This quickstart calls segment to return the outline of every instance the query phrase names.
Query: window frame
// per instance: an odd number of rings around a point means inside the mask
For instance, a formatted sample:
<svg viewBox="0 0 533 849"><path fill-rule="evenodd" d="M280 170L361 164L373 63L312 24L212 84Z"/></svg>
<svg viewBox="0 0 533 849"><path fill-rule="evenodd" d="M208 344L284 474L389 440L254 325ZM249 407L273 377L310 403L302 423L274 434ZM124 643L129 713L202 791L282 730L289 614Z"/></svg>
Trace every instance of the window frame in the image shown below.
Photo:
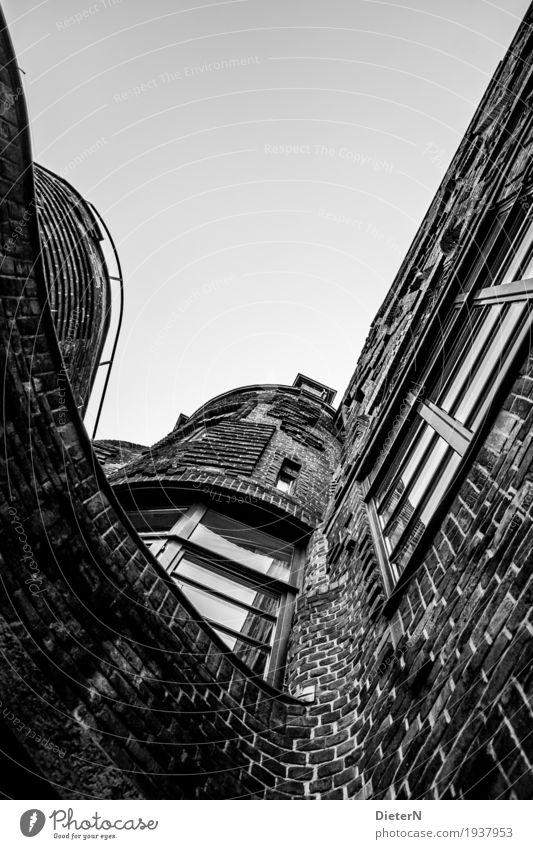
<svg viewBox="0 0 533 849"><path fill-rule="evenodd" d="M447 368L447 376L439 391L446 392L461 363L461 357L452 349L453 360L450 364L442 358L450 339L460 340L472 317L472 309L533 301L533 277L519 278L507 283L500 283L521 247L524 236L532 236L531 229L533 221L529 206L523 205L521 215L516 215L515 202L493 210L492 226L499 229L495 239L490 240L490 256L486 262L471 263L477 274L469 287L454 298L444 324L445 332L430 352L429 363L420 374L417 382L423 386L421 393L407 393L407 411L394 434L382 463L372 468L362 481L363 497L367 507L369 523L383 577L387 598L383 611L392 612L405 586L422 561L423 556L464 479L465 470L469 468L488 432L499 409L498 400L504 397L525 353L533 329L533 311L526 308L505 340L494 381L485 380L477 393L474 406L476 427L468 428L429 399L437 383L438 369ZM387 485L389 492L393 490L399 471L409 456L411 445L402 455L398 454L410 429L417 420L425 421L460 457L460 462L448 482L445 493L432 513L399 576L395 577L391 565L393 556L409 538L409 534L427 502L424 496L403 529L400 538L389 556L376 500L377 493L389 472L388 458L396 467ZM533 239L524 254L516 273L520 274L533 259ZM475 337L467 334L462 354ZM491 258L499 266L493 274L489 264ZM496 286L479 285L486 279L493 280ZM509 231L514 232L514 240L509 244ZM418 472L416 471L407 486L407 492ZM440 473L436 469L431 481ZM445 464L445 457L439 465L439 469ZM497 321L502 321L503 310Z"/></svg>
<svg viewBox="0 0 533 849"><path fill-rule="evenodd" d="M272 537L292 546L293 552L288 581L276 577L263 575L256 570L208 548L192 540L191 536L209 510L218 512L216 503L194 502L168 531L138 532L145 543L157 541L150 550L170 577L178 584L182 582L193 586L194 581L178 574L178 566L185 556L207 570L246 586L255 587L263 593L277 597L279 602L274 624L265 672L260 674L251 672L276 687L282 687L288 643L297 594L301 587L301 576L304 559L302 546L278 537ZM208 619L198 609L198 615L211 629L221 631L252 645L261 645L258 641ZM239 607L253 608L228 596L225 600ZM259 610L258 615L272 621L273 615ZM215 590L203 589L215 597L225 595ZM227 652L240 656L228 647ZM268 578L268 586L265 590L265 578ZM232 519L237 517L223 513ZM188 601L197 609L193 601ZM253 529L253 526L241 523Z"/></svg>
<svg viewBox="0 0 533 849"><path fill-rule="evenodd" d="M297 461L286 458L282 463L278 471L275 482L275 488L287 495L291 495L296 487L297 481L301 471L302 465ZM287 488L281 487L280 488L279 483L287 483Z"/></svg>

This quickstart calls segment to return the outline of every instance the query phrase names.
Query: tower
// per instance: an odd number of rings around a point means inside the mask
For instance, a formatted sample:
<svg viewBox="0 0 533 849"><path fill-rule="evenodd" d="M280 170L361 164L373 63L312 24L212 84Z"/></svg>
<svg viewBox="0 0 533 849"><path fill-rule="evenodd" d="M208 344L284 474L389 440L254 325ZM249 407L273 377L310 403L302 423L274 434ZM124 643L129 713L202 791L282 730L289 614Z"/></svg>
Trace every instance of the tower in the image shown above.
<svg viewBox="0 0 533 849"><path fill-rule="evenodd" d="M37 214L41 242L43 266L46 277L51 309L67 374L76 397L80 412L85 413L104 347L111 317L111 288L109 272L101 244L104 238L98 218L90 204L65 180L42 166L36 165L34 170Z"/></svg>
<svg viewBox="0 0 533 849"><path fill-rule="evenodd" d="M243 387L214 398L189 417L180 415L173 431L153 447L143 451L111 475L114 490L141 537L210 626L222 649L241 659L254 675L280 687L283 683L287 643L295 604L302 584L302 569L308 541L321 519L328 500L330 479L339 459L341 434L334 423L333 390L299 374L292 386L264 385Z"/></svg>

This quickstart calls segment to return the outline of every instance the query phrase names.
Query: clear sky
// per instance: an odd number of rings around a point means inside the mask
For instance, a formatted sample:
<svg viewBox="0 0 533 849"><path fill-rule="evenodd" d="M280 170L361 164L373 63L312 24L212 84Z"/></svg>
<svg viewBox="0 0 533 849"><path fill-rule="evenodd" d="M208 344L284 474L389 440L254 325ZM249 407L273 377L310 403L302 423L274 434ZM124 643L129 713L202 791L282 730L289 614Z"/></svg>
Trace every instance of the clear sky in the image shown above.
<svg viewBox="0 0 533 849"><path fill-rule="evenodd" d="M122 334L98 436L151 444L171 430L180 411L190 414L209 398L237 386L256 383L292 383L298 370L343 392L374 317L476 107L530 2L526 0L239 0L207 3L196 0L4 0L3 5L25 80L36 160L66 177L101 212L114 236L125 275L126 307Z"/></svg>

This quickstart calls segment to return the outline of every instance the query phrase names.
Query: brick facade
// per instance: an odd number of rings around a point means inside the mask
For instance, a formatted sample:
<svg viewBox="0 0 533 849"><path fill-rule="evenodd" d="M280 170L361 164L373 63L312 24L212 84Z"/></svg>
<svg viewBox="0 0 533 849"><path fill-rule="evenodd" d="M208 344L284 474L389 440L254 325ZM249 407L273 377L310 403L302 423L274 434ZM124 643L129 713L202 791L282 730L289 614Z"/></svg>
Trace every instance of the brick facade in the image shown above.
<svg viewBox="0 0 533 849"><path fill-rule="evenodd" d="M85 413L110 323L111 296L109 274L100 243L103 238L96 216L87 203L65 180L36 164L34 173L35 181L35 200L41 243L43 267L50 299L50 305L56 328L67 375L76 396L80 412Z"/></svg>
<svg viewBox="0 0 533 849"><path fill-rule="evenodd" d="M260 682L250 680L247 671L197 619L176 586L169 584L159 565L140 545L94 456L68 383L63 394L58 382L62 362L48 302L46 279L39 257L39 233L31 202L34 192L28 127L19 74L6 28L1 29L0 85L3 97L0 132L3 141L0 182L5 201L0 210L1 233L18 230L17 257L4 253L0 259L1 333L7 344L2 351L2 371L5 376L2 473L1 478L1 555L0 636L3 660L0 670L1 720L7 769L2 769L2 792L8 796L52 798L180 798L261 797L279 781L279 762L300 763L292 751L291 727L298 727L306 707Z"/></svg>
<svg viewBox="0 0 533 849"><path fill-rule="evenodd" d="M245 494L258 504L298 518L309 531L315 528L328 503L331 477L339 460L342 423L333 423L334 411L327 404L295 387L263 386L243 388L213 399L158 443L123 465L110 478L117 492L130 492L132 488L155 483L163 487L171 486L206 492L211 491ZM287 458L300 466L293 491L287 495L274 486L283 463Z"/></svg>
<svg viewBox="0 0 533 849"><path fill-rule="evenodd" d="M533 358L525 351L487 421L473 457L444 505L445 513L402 591L388 601L363 491L367 474L383 462L408 394L416 393L429 339L461 287L463 266L494 204L520 196L530 187L532 13L528 14L493 80L376 319L338 413L295 387L247 387L212 400L154 447L106 445L114 491L94 455L69 386L63 392L58 381L62 363L47 296L46 274L39 256L39 230L32 206L35 194L27 120L15 58L5 28L1 34L1 181L1 237L17 231L16 254L4 250L0 259L0 329L7 343L2 353L5 384L2 473L0 718L11 777L1 791L12 796L18 779L23 797L54 795L65 798L239 798L328 799L401 798L529 798L532 789L531 552L533 545ZM133 486L173 487L229 499L247 497L297 522L309 538L304 574L289 645L287 694L256 680L204 623L140 541L117 499ZM290 496L275 489L276 475L286 458L300 462L301 476ZM312 704L296 697L312 693Z"/></svg>
<svg viewBox="0 0 533 849"><path fill-rule="evenodd" d="M321 569L311 560L312 585L308 596L300 596L290 655L293 679L301 685L312 679L317 685L318 705L309 711L316 723L310 743L301 744L323 767L308 790L329 798L523 798L531 795L533 753L530 732L533 723L531 662L532 636L531 610L533 359L527 354L513 371L514 379L485 424L485 436L426 551L394 604L384 606L386 593L368 521L362 486L368 472L391 460L388 445L403 418L409 392L417 394L424 363L423 333L435 336L451 296L461 290L465 255L474 243L483 257L481 232L491 208L528 190L531 183L531 16L530 12L489 88L372 328L339 411L347 434L321 542Z"/></svg>

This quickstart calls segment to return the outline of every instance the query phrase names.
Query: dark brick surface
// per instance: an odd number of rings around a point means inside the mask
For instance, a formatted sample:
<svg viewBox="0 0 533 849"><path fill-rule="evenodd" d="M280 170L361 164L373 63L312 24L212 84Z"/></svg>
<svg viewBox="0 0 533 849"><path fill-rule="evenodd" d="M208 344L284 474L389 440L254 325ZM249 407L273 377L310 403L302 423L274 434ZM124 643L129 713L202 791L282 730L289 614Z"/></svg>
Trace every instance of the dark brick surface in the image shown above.
<svg viewBox="0 0 533 849"><path fill-rule="evenodd" d="M211 498L252 498L312 530L289 650L289 691L295 695L314 684L315 701L305 706L253 679L195 619L194 612L140 546L94 457L69 389L63 404L58 392L59 349L49 310L36 221L24 214L35 195L23 98L7 98L0 119L3 148L0 188L7 193L0 214L2 233L21 228L14 249L1 257L0 330L9 343L1 355L5 378L2 470L0 639L4 661L0 668L0 699L21 721L13 730L37 771L64 797L333 799L406 798L530 798L532 790L531 553L533 542L533 357L524 355L445 516L393 609L382 611L385 594L355 463L362 459L406 369L414 367L413 346L432 316L437 300L453 289L455 265L485 209L496 199L509 198L530 180L529 95L531 79L529 15L490 87L372 328L337 418L293 387L248 387L209 402L189 419L181 417L174 432L144 454L138 445L114 478L116 485L176 485L193 493L204 488ZM289 498L272 488L284 457L303 463L298 487ZM12 93L21 85L10 45L3 31L0 82ZM22 732L20 725L36 726L66 754L63 758ZM338 466L338 432L347 432ZM69 420L60 424L59 413L65 405Z"/></svg>
<svg viewBox="0 0 533 849"><path fill-rule="evenodd" d="M414 346L431 316L437 298L453 285L454 265L486 208L490 194L509 197L507 171L517 180L514 150L520 151L529 132L530 43L528 23L519 32L486 96L373 326L340 410L346 429L342 462L335 476L336 490L323 527L314 533L307 565L306 594L299 598L289 657L292 681L300 688L312 680L317 686L318 706L310 711L327 724L322 746L314 750L301 743L322 779L310 785L310 793L327 799L326 774L331 769L347 798L530 798L533 786L530 752L531 694L526 695L532 657L531 586L533 448L532 444L533 358L527 355L515 370L507 396L492 413L490 427L434 537L391 612L383 614L384 586L367 520L360 481L349 473L364 454L404 370L410 366L416 384ZM349 735L345 750L335 741L340 720L335 700L342 692L347 697L342 709ZM522 157L521 182L528 185L529 159ZM505 141L506 121L515 135ZM447 249L444 261L438 244ZM471 157L474 144L480 152Z"/></svg>
<svg viewBox="0 0 533 849"><path fill-rule="evenodd" d="M13 94L4 102L0 117L3 139L13 139L2 149L2 162L14 181L1 207L0 222L20 233L12 252L0 257L0 331L9 342L2 352L2 370L5 375L5 402L1 436L7 451L1 462L1 569L0 634L3 662L0 668L1 706L37 772L45 776L57 794L66 798L207 798L256 796L276 783L277 776L260 765L271 757L251 742L259 735L283 752L292 752L292 740L283 731L292 702L259 682L254 684L227 656L220 662L221 643L214 643L174 586L170 592L158 564L145 557L123 523L121 510L94 458L68 384L62 398L58 378L62 363L47 301L46 278L39 257L37 221L24 215L35 195L24 99ZM5 29L1 34L0 80L8 92L16 92L21 82ZM44 736L57 747L55 752L38 742Z"/></svg>

